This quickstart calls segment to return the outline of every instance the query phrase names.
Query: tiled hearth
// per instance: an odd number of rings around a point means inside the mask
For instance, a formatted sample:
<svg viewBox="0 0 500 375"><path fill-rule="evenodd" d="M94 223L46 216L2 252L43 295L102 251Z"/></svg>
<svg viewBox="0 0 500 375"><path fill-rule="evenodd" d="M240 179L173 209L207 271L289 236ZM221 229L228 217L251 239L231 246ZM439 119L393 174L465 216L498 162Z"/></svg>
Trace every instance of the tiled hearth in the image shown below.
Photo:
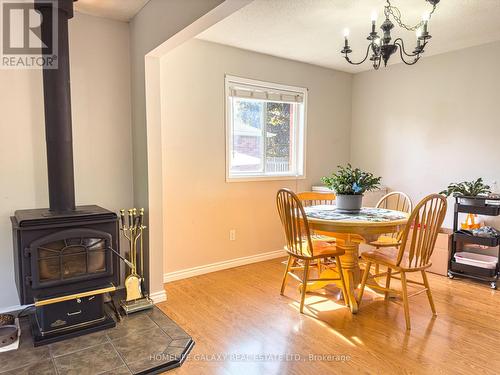
<svg viewBox="0 0 500 375"><path fill-rule="evenodd" d="M24 317L21 322L22 332L19 350L4 353L0 353L0 374L24 374L49 375L82 374L88 375L97 374L155 374L177 366L182 362L183 356L189 353L194 343L190 336L160 310L156 306L153 310L141 312L126 317L114 328L71 339L40 347L34 347L29 329L29 321Z"/></svg>

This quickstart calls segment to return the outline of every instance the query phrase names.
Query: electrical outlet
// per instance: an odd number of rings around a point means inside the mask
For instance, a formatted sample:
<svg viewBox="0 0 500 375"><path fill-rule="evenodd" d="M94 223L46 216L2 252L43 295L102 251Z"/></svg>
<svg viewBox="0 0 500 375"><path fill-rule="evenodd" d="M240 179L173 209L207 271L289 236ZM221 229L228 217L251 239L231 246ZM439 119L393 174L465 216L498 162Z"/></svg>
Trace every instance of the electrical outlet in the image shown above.
<svg viewBox="0 0 500 375"><path fill-rule="evenodd" d="M235 229L231 229L229 232L229 240L231 241L235 241L236 239L236 231Z"/></svg>

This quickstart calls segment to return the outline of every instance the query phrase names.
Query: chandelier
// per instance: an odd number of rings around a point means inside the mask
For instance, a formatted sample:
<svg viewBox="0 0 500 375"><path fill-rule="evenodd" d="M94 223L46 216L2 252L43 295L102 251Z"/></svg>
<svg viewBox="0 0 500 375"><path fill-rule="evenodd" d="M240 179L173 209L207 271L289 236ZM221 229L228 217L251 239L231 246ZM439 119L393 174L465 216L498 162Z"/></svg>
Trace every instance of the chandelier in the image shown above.
<svg viewBox="0 0 500 375"><path fill-rule="evenodd" d="M424 14L421 21L413 26L409 26L403 23L401 19L401 11L396 7L391 5L390 1L386 0L388 4L384 6L385 20L380 27L383 33L380 37L376 30L376 21L377 17L376 12L372 13L372 20L371 31L367 38L369 42L366 51L365 57L359 62L354 62L350 60L349 55L352 51L348 43L349 30L345 28L344 33L345 42L344 47L341 52L348 63L354 65L359 65L365 62L371 52L370 60L377 71L380 66L382 60L385 66L392 55L399 50L401 60L408 65L413 65L419 60L431 36L428 31L428 23L440 0L424 0L431 4L432 8L430 12ZM416 32L416 46L412 53L407 52L402 38L396 38L392 43L391 31L394 27L393 23L390 19L390 15L400 27L410 31Z"/></svg>

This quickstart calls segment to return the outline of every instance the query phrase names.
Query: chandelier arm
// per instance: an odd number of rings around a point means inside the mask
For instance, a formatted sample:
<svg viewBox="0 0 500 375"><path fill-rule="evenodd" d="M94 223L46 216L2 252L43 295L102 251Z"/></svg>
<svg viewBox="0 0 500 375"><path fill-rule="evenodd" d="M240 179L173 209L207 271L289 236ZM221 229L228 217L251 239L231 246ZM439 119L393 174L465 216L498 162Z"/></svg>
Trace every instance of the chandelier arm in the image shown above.
<svg viewBox="0 0 500 375"><path fill-rule="evenodd" d="M402 38L398 38L394 40L394 44L399 46L400 51L406 55L408 57L415 57L421 54L419 53L413 53L411 54L407 53L404 47L404 42ZM400 44L397 43L399 40ZM422 52L423 50L423 45L422 47ZM424 45L425 47L425 44Z"/></svg>
<svg viewBox="0 0 500 375"><path fill-rule="evenodd" d="M369 44L367 48L366 54L363 60L359 62L352 62L349 58L347 54L347 52L344 57L346 60L348 62L353 65L359 65L365 62L368 57L371 44Z"/></svg>
<svg viewBox="0 0 500 375"><path fill-rule="evenodd" d="M414 60L409 62L405 60L404 56L403 52L404 53L402 46L399 44L394 44L398 47L400 54L401 60L407 65L412 65L416 64L419 59L420 59L420 55L419 54L415 55L417 56L413 59Z"/></svg>

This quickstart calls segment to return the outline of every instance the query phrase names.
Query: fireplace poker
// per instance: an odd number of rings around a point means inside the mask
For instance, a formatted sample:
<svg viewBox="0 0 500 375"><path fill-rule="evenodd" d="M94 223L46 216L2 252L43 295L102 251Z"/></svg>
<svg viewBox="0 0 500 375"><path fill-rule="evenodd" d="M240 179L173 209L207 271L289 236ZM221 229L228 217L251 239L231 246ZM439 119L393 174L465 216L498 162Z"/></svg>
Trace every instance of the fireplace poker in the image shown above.
<svg viewBox="0 0 500 375"><path fill-rule="evenodd" d="M116 255L123 261L127 264L127 266L131 268L131 270L134 266L133 264L118 252L112 248L111 247L107 248Z"/></svg>
<svg viewBox="0 0 500 375"><path fill-rule="evenodd" d="M144 276L144 261L143 240L143 231L146 227L142 224L144 224L144 208L142 208L141 207L139 217L140 215L140 265L141 287L143 295L146 295L145 281Z"/></svg>
<svg viewBox="0 0 500 375"><path fill-rule="evenodd" d="M125 218L125 211L126 210L122 209L120 211L120 219L122 228L126 227Z"/></svg>

